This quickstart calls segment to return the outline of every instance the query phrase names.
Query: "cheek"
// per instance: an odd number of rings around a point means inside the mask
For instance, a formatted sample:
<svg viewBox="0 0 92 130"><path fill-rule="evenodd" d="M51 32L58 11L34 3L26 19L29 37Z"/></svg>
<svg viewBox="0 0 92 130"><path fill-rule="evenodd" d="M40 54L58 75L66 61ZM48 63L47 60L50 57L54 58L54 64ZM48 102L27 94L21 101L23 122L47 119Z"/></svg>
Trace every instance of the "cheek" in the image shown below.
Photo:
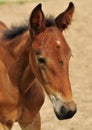
<svg viewBox="0 0 92 130"><path fill-rule="evenodd" d="M59 72L54 69L53 70L53 66L50 68L46 69L44 73L44 77L46 81L46 82L50 83L50 87L54 87L52 88L56 90L57 88L58 90L59 83L60 85Z"/></svg>

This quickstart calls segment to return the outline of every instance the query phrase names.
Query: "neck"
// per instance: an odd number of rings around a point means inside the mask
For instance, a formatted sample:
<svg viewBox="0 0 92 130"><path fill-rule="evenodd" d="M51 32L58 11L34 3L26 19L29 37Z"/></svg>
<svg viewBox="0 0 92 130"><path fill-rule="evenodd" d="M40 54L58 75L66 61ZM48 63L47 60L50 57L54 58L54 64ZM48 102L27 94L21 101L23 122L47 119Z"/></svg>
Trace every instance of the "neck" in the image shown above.
<svg viewBox="0 0 92 130"><path fill-rule="evenodd" d="M25 86L27 87L34 79L35 78L31 68L31 65L29 63L29 55L31 48L31 41L32 41L30 37L29 31L26 31L26 32L22 34L23 35L17 37L15 42L15 39L14 39L10 42L9 43L9 52L11 52L14 57L15 61L14 59L14 62L10 68L9 73L12 80L12 81L21 87L21 89L26 89Z"/></svg>

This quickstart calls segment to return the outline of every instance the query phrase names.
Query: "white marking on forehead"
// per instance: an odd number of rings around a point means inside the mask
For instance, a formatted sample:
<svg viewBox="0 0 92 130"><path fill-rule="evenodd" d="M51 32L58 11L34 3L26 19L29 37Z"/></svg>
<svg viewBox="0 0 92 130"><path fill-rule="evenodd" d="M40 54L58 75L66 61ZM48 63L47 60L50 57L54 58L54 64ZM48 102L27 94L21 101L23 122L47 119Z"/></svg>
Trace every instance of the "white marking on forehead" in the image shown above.
<svg viewBox="0 0 92 130"><path fill-rule="evenodd" d="M58 39L56 42L59 47L61 44L61 43Z"/></svg>

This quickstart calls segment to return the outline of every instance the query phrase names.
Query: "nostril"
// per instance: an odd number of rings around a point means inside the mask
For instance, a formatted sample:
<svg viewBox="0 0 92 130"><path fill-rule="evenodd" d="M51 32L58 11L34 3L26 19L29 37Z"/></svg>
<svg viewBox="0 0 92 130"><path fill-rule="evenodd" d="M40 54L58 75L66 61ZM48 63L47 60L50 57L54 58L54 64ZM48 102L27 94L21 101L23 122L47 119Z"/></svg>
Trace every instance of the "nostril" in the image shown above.
<svg viewBox="0 0 92 130"><path fill-rule="evenodd" d="M61 110L62 115L65 115L66 113L66 108L63 106L62 105Z"/></svg>
<svg viewBox="0 0 92 130"><path fill-rule="evenodd" d="M71 109L72 108L64 104L65 105L61 107L61 111L60 111L63 118L63 119L67 119L72 118L74 114L75 114L77 110L76 105L75 107Z"/></svg>
<svg viewBox="0 0 92 130"><path fill-rule="evenodd" d="M72 118L75 113L76 113L77 109L76 107L75 109L69 110L68 109L64 117L66 119Z"/></svg>
<svg viewBox="0 0 92 130"><path fill-rule="evenodd" d="M72 116L76 113L72 111L68 111L65 116L65 119L70 119L68 118L74 117Z"/></svg>

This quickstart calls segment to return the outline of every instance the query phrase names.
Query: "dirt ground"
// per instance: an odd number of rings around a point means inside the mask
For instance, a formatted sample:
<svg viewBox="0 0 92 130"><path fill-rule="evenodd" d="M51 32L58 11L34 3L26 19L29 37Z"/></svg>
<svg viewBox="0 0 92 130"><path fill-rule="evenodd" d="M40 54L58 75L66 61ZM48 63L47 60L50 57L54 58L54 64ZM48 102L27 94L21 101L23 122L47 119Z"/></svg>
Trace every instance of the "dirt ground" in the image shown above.
<svg viewBox="0 0 92 130"><path fill-rule="evenodd" d="M73 56L70 61L70 76L72 87L74 98L77 105L78 110L76 114L73 118L69 120L59 121L56 117L53 111L52 106L47 96L46 97L45 102L41 110L42 124L42 130L92 130L92 0L72 0L73 3L74 1L75 7L75 13L73 19L72 25L69 28L69 29L64 32L65 37L70 46L72 50ZM29 3L21 4L12 4L0 5L0 20L3 21L9 26L12 24L20 24L24 21L28 19L32 9L40 2L43 4L43 9L46 15L47 14L52 14L56 16L67 7L70 0L36 0L36 2L31 2L31 0L30 1ZM14 126L11 130L20 130L20 128L16 122Z"/></svg>

